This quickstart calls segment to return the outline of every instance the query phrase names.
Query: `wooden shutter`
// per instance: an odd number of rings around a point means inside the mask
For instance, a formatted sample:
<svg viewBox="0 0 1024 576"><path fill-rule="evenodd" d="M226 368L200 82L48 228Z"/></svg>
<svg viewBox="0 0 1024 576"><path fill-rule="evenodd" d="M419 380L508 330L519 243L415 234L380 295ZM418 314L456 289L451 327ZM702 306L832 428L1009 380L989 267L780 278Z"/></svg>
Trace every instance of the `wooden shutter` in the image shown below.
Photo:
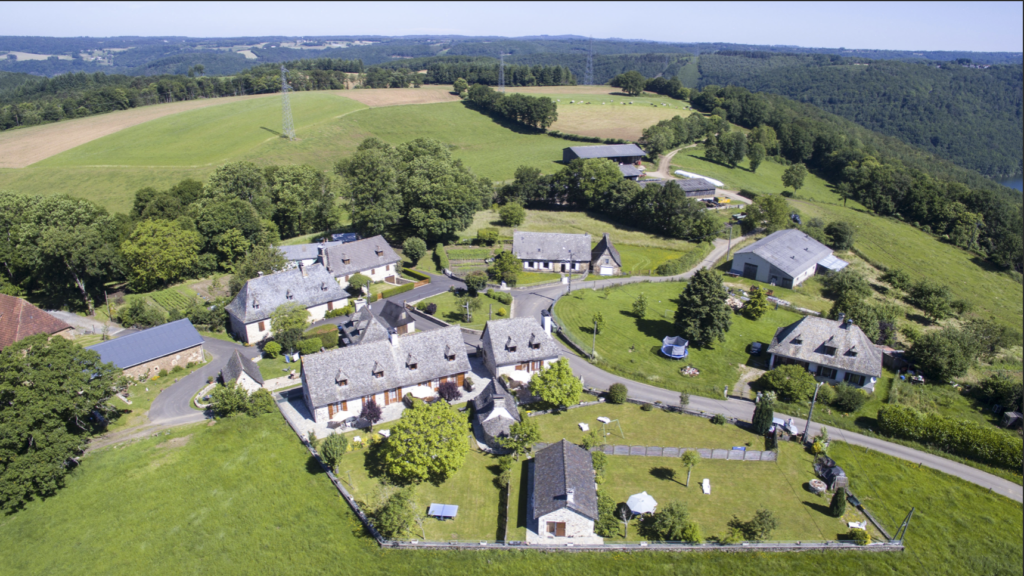
<svg viewBox="0 0 1024 576"><path fill-rule="evenodd" d="M326 407L328 407L329 419L333 417L335 412L334 405L330 404Z"/></svg>
<svg viewBox="0 0 1024 576"><path fill-rule="evenodd" d="M334 310L334 303L332 302L328 302L327 305L327 310L330 311Z"/></svg>
<svg viewBox="0 0 1024 576"><path fill-rule="evenodd" d="M342 401L341 404L341 410L347 412L348 410L347 401Z"/></svg>
<svg viewBox="0 0 1024 576"><path fill-rule="evenodd" d="M261 331L265 331L265 323L264 321L260 321L258 324L258 330Z"/></svg>
<svg viewBox="0 0 1024 576"><path fill-rule="evenodd" d="M557 522L556 525L556 530L555 535L558 537L564 537L566 532L565 529L567 525L563 522Z"/></svg>

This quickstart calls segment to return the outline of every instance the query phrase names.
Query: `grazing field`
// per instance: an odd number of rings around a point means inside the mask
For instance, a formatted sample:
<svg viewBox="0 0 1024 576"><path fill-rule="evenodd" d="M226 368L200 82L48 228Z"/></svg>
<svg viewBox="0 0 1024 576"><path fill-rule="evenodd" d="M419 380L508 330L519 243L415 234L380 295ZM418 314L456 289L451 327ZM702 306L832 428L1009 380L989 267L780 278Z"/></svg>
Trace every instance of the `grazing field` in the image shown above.
<svg viewBox="0 0 1024 576"><path fill-rule="evenodd" d="M273 98L273 94L196 100L148 106L43 125L0 132L0 168L22 168L71 149L134 126L167 116L207 107L231 104L244 100Z"/></svg>
<svg viewBox="0 0 1024 576"><path fill-rule="evenodd" d="M359 102L372 108L403 105L440 103L445 102L456 102L462 100L459 96L453 93L450 85L444 86L423 86L419 88L389 89L362 89L348 90L338 93L343 96Z"/></svg>
<svg viewBox="0 0 1024 576"><path fill-rule="evenodd" d="M49 574L71 571L83 566L104 574L313 573L336 571L338 566L360 573L415 574L540 574L661 573L667 570L714 575L758 576L769 573L805 574L819 572L824 565L836 576L882 573L929 574L1017 574L1024 559L1020 505L954 478L841 443L833 444L832 454L852 477L855 492L888 527L897 527L911 505L917 507L902 554L680 554L649 552L634 554L577 553L555 555L525 551L433 552L382 550L365 533L342 499L278 414L255 418L240 416L219 420L215 426L195 425L119 448L110 447L87 456L56 497L34 502L0 522L0 538L4 543L0 572L7 574ZM352 452L341 463L348 466Z"/></svg>
<svg viewBox="0 0 1024 576"><path fill-rule="evenodd" d="M740 376L739 365L765 366L768 358L751 356L747 350L752 342L769 343L777 328L795 322L801 316L783 309L770 311L758 321L752 321L740 315L734 315L724 343L716 342L713 347L705 349L690 348L688 359L671 360L659 353L663 337L677 334L673 326L678 297L686 286L683 282L632 284L614 288L607 295L591 290L580 290L556 302L555 311L561 324L577 342L587 343L587 349L593 338L592 315L600 309L606 325L596 337L598 364L602 369L663 388L683 391L707 397L721 397L724 388L732 388ZM631 306L640 293L644 293L649 300L647 316L639 320L632 315ZM701 372L698 376L682 376L678 370L686 366L693 366Z"/></svg>
<svg viewBox="0 0 1024 576"><path fill-rule="evenodd" d="M235 160L266 143L279 139L284 146L290 144L280 137L281 123L281 98L261 98L225 106L213 107L165 117L120 131L41 162L40 167L101 166L174 166L193 167ZM363 104L326 92L301 92L290 95L295 128L300 140L308 126L329 121L342 115L364 108Z"/></svg>

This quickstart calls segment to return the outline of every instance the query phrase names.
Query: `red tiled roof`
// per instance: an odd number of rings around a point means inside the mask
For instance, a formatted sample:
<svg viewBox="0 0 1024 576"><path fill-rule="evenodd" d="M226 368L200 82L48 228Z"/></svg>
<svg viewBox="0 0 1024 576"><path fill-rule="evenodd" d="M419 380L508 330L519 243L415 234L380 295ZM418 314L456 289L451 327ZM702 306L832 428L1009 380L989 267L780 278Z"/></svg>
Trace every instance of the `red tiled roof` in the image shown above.
<svg viewBox="0 0 1024 576"><path fill-rule="evenodd" d="M0 294L0 349L27 337L40 333L53 334L72 327L71 326L20 298L7 295Z"/></svg>

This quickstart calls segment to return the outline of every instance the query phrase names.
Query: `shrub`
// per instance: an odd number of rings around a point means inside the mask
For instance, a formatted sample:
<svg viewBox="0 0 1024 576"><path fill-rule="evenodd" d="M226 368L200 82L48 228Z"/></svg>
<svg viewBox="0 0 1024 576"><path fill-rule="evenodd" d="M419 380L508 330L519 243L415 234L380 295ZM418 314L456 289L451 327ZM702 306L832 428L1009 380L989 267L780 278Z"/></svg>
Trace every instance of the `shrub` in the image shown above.
<svg viewBox="0 0 1024 576"><path fill-rule="evenodd" d="M830 503L830 514L834 517L838 518L842 517L846 509L846 493L844 488L839 488L834 494Z"/></svg>
<svg viewBox="0 0 1024 576"><path fill-rule="evenodd" d="M798 365L783 365L763 374L757 381L764 388L777 392L782 399L791 402L802 402L810 400L816 385L814 377L805 369Z"/></svg>
<svg viewBox="0 0 1024 576"><path fill-rule="evenodd" d="M499 211L500 222L507 227L516 227L521 225L525 219L526 214L523 206L515 202L511 202L503 206Z"/></svg>
<svg viewBox="0 0 1024 576"><path fill-rule="evenodd" d="M507 311L504 307L498 309L495 313L498 317L503 317L507 316L508 312Z"/></svg>
<svg viewBox="0 0 1024 576"><path fill-rule="evenodd" d="M608 395L608 401L613 404L621 404L626 403L628 391L627 387L623 384L619 383L615 383L609 388Z"/></svg>
<svg viewBox="0 0 1024 576"><path fill-rule="evenodd" d="M436 314L437 308L437 304L432 302L431 302L424 308L424 312L432 316Z"/></svg>
<svg viewBox="0 0 1024 576"><path fill-rule="evenodd" d="M430 276L413 269L404 269L403 271L405 275L409 276L419 281L426 280L430 280Z"/></svg>
<svg viewBox="0 0 1024 576"><path fill-rule="evenodd" d="M487 296L503 304L511 305L513 298L511 294L499 291L492 289L488 289L485 294Z"/></svg>
<svg viewBox="0 0 1024 576"><path fill-rule="evenodd" d="M322 342L320 338L309 338L298 341L298 349L301 355L303 356L316 353L323 347Z"/></svg>
<svg viewBox="0 0 1024 576"><path fill-rule="evenodd" d="M763 508L756 512L753 518L748 521L743 521L735 516L727 524L733 532L742 535L746 540L753 541L764 541L768 539L773 531L778 527L778 521L773 512Z"/></svg>
<svg viewBox="0 0 1024 576"><path fill-rule="evenodd" d="M680 406L685 408L690 403L690 397L688 393L684 391L685 392L681 392L679 398Z"/></svg>
<svg viewBox="0 0 1024 576"><path fill-rule="evenodd" d="M451 404L461 398L461 392L457 383L454 381L449 380L439 385L438 390L438 396Z"/></svg>
<svg viewBox="0 0 1024 576"><path fill-rule="evenodd" d="M823 404L832 404L835 396L835 389L832 385L825 383L818 389L817 396L817 402Z"/></svg>
<svg viewBox="0 0 1024 576"><path fill-rule="evenodd" d="M172 368L171 373L178 373L184 371L185 368L180 365L176 365Z"/></svg>
<svg viewBox="0 0 1024 576"><path fill-rule="evenodd" d="M262 414L271 413L277 411L277 405L268 389L260 388L250 395L248 399L248 404L246 408L247 414L254 417Z"/></svg>
<svg viewBox="0 0 1024 576"><path fill-rule="evenodd" d="M972 422L953 419L936 414L924 415L910 407L895 405L886 405L878 411L878 430L885 435L928 444L954 455L1012 470L1019 470L1024 464L1024 443L1020 437L1011 437L991 427L986 427Z"/></svg>
<svg viewBox="0 0 1024 576"><path fill-rule="evenodd" d="M161 369L159 372L159 377L165 377L168 375L168 371L165 369Z"/></svg>
<svg viewBox="0 0 1024 576"><path fill-rule="evenodd" d="M426 244L422 239L415 237L410 237L405 240L403 244L403 252L405 257L414 265L420 260L427 250Z"/></svg>
<svg viewBox="0 0 1024 576"><path fill-rule="evenodd" d="M350 277L349 282L348 291L353 294L362 295L362 289L368 287L371 283L371 279L364 275L358 273Z"/></svg>
<svg viewBox="0 0 1024 576"><path fill-rule="evenodd" d="M467 375L464 377L464 381L463 388L468 392L472 392L474 388L475 383L471 377Z"/></svg>
<svg viewBox="0 0 1024 576"><path fill-rule="evenodd" d="M473 271L466 275L464 280L468 290L469 290L470 294L475 295L481 290L485 288L487 280L487 275L482 271Z"/></svg>
<svg viewBox="0 0 1024 576"><path fill-rule="evenodd" d="M867 400L867 395L861 390L849 385L841 384L835 388L835 396L831 403L834 407L847 413L851 413L855 412L864 405Z"/></svg>
<svg viewBox="0 0 1024 576"><path fill-rule="evenodd" d="M724 425L726 421L726 417L721 414L715 414L710 420L712 424L720 425Z"/></svg>
<svg viewBox="0 0 1024 576"><path fill-rule="evenodd" d="M866 530L858 528L852 528L847 536L848 539L853 541L859 545L869 545L871 542L871 536Z"/></svg>
<svg viewBox="0 0 1024 576"><path fill-rule="evenodd" d="M280 355L282 348L280 344L276 342L272 341L266 343L263 348L263 352L268 358L272 359L276 359Z"/></svg>
<svg viewBox="0 0 1024 576"><path fill-rule="evenodd" d="M246 391L235 382L230 382L216 387L211 394L211 408L218 417L224 417L235 413L247 411L248 405L248 397Z"/></svg>
<svg viewBox="0 0 1024 576"><path fill-rule="evenodd" d="M325 313L325 318L328 319L338 317L351 315L355 312L355 308L353 304L349 304L342 308L331 310Z"/></svg>
<svg viewBox="0 0 1024 576"><path fill-rule="evenodd" d="M341 460L348 448L348 438L342 434L330 434L322 443L319 450L321 457L331 470L337 470Z"/></svg>
<svg viewBox="0 0 1024 576"><path fill-rule="evenodd" d="M907 291L911 285L911 280L909 274L900 269L893 268L888 270L881 276L881 280L888 283L898 290Z"/></svg>
<svg viewBox="0 0 1024 576"><path fill-rule="evenodd" d="M642 411L646 411L648 412L653 410L653 405L648 403L643 403L645 404L641 404L641 409Z"/></svg>
<svg viewBox="0 0 1024 576"><path fill-rule="evenodd" d="M491 246L497 242L500 234L497 228L483 228L479 230L478 229L477 238L480 244Z"/></svg>

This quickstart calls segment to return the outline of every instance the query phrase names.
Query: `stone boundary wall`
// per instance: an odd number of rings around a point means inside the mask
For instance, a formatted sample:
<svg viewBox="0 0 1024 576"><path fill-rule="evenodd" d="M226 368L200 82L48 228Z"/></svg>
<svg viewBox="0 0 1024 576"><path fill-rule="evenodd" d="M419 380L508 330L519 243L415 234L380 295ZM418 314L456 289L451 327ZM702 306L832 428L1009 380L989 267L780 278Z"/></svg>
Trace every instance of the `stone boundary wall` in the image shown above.
<svg viewBox="0 0 1024 576"><path fill-rule="evenodd" d="M492 549L530 551L549 553L554 552L729 552L736 553L838 551L863 552L904 552L904 544L900 541L880 542L867 545L860 545L850 541L797 542L748 542L727 545L710 543L702 544L652 542L642 542L634 544L527 544L523 542L498 542L490 541L468 542L430 542L414 540L410 541L385 541L380 546L389 548L443 550L485 550Z"/></svg>
<svg viewBox="0 0 1024 576"><path fill-rule="evenodd" d="M685 448L627 445L602 445L594 449L608 455L621 456L638 456L678 458L686 451L697 451L703 459L753 462L758 461L773 462L777 461L777 453L773 451L739 450L729 449ZM541 450L550 444L544 443L539 443L534 446L534 450Z"/></svg>

